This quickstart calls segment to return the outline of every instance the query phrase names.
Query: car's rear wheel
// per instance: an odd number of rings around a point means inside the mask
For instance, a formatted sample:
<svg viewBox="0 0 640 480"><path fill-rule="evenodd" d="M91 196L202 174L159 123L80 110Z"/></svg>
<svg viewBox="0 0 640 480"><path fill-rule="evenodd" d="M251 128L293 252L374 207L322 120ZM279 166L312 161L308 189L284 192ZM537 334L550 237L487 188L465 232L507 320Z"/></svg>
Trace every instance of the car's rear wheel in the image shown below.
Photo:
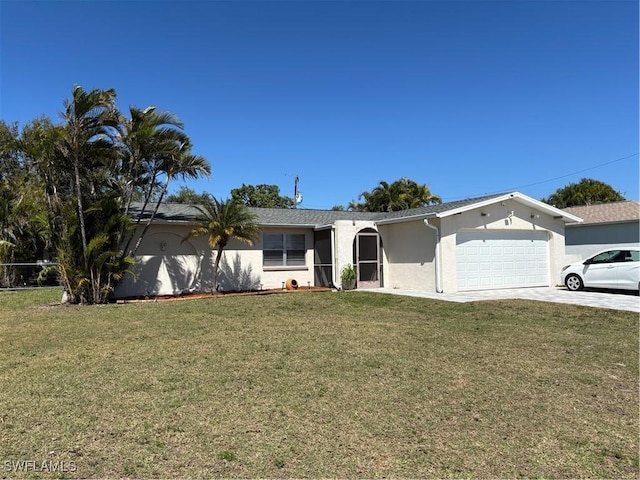
<svg viewBox="0 0 640 480"><path fill-rule="evenodd" d="M585 287L582 280L578 275L572 274L565 279L565 284L568 289L572 291L576 291L581 290Z"/></svg>

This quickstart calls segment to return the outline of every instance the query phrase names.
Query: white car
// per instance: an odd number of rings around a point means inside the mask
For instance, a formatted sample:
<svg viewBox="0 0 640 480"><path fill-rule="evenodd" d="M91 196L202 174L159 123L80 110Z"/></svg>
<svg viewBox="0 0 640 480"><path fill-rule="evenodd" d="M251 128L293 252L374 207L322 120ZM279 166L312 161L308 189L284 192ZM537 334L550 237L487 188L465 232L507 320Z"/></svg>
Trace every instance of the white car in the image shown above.
<svg viewBox="0 0 640 480"><path fill-rule="evenodd" d="M596 288L613 289L640 290L640 248L627 248L625 249L614 249L601 252L581 262L565 266L561 272L561 281L569 290L576 291L585 288Z"/></svg>

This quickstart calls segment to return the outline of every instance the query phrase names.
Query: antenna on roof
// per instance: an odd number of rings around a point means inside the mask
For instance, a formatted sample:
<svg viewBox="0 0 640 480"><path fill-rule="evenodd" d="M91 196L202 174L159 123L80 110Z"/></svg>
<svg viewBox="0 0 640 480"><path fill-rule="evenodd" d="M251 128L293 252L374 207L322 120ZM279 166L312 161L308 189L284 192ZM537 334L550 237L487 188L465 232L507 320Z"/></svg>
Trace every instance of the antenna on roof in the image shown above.
<svg viewBox="0 0 640 480"><path fill-rule="evenodd" d="M298 204L302 203L303 198L301 192L299 192L298 188L299 178L297 174L294 179L294 208L298 208L297 207Z"/></svg>

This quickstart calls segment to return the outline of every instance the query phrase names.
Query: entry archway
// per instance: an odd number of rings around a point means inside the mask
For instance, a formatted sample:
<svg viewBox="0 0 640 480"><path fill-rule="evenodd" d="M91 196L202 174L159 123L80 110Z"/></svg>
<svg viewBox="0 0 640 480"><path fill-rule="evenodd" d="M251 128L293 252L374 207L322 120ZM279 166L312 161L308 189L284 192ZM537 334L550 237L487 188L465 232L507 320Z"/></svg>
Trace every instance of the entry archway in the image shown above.
<svg viewBox="0 0 640 480"><path fill-rule="evenodd" d="M382 245L379 233L370 227L357 232L354 242L354 264L357 268L357 288L379 288L382 284L382 272L381 251Z"/></svg>

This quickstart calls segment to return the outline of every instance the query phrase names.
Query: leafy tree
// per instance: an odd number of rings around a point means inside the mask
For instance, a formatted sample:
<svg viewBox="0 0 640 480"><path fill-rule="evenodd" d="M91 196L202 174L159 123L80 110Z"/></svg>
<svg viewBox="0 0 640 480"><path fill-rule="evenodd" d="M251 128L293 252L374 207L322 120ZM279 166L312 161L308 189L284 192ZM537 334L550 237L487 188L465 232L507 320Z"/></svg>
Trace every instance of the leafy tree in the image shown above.
<svg viewBox="0 0 640 480"><path fill-rule="evenodd" d="M0 263L31 262L40 259L48 258L50 254L44 233L36 220L45 210L40 193L42 183L27 163L20 147L20 132L17 124L8 125L0 120ZM16 286L18 278L16 267L3 264L0 268L0 284L7 286Z"/></svg>
<svg viewBox="0 0 640 480"><path fill-rule="evenodd" d="M276 208L292 208L295 206L293 198L285 196L281 196L279 187L275 185L260 184L256 186L243 184L241 187L231 190L231 198L249 207Z"/></svg>
<svg viewBox="0 0 640 480"><path fill-rule="evenodd" d="M177 193L171 194L167 196L166 201L170 203L194 204L199 205L206 204L211 200L211 195L205 192L198 194L194 190L190 188L185 186L181 186Z"/></svg>
<svg viewBox="0 0 640 480"><path fill-rule="evenodd" d="M217 279L223 251L231 239L235 239L252 246L261 229L256 222L256 216L251 213L245 205L233 199L221 200L212 197L210 201L199 207L201 213L198 217L197 222L185 239L200 236L207 236L209 245L217 250L214 266L212 289L213 294L217 288Z"/></svg>
<svg viewBox="0 0 640 480"><path fill-rule="evenodd" d="M623 195L608 184L597 180L587 178L583 178L580 182L570 184L557 190L547 198L543 198L541 201L561 209L563 208L593 204L617 202L626 200Z"/></svg>
<svg viewBox="0 0 640 480"><path fill-rule="evenodd" d="M21 227L15 214L15 205L19 200L16 185L21 179L23 171L16 153L16 145L18 134L16 125L8 125L4 122L0 122L0 263L9 263L13 254ZM10 275L9 270L3 265L0 269L0 284L7 285L11 283L9 279Z"/></svg>
<svg viewBox="0 0 640 480"><path fill-rule="evenodd" d="M42 241L42 246L33 250L44 253L39 258L55 258L57 246L71 244L69 227L75 222L72 218L66 219L65 212L73 218L74 212L73 197L73 176L59 150L58 146L62 133L62 126L53 124L49 118L42 117L34 120L23 128L18 142L24 169L28 174L28 181L15 188L30 197L30 204L25 209L30 218L29 223L33 230L32 238L35 242Z"/></svg>
<svg viewBox="0 0 640 480"><path fill-rule="evenodd" d="M210 172L210 167L204 158L191 153L192 144L175 115L167 112L157 112L154 106L143 110L131 107L131 118L127 119L115 108L115 90L86 90L75 86L70 100L65 101L61 124L55 125L47 118L37 119L26 126L18 136L16 129L0 128L0 228L11 226L12 236L2 237L4 254L15 255L24 245L13 240L23 234L39 240L33 244L37 249L53 252L58 264L58 273L68 301L72 303L102 303L108 300L118 282L130 269L135 254L167 191L170 181L176 178L193 178ZM11 209L4 209L1 196L5 191L17 194L16 198L7 196ZM142 201L144 207L132 216L130 208L134 201ZM137 238L134 248L128 249L136 234ZM10 249L5 242L13 244Z"/></svg>
<svg viewBox="0 0 640 480"><path fill-rule="evenodd" d="M363 203L357 203L353 201L349 204L348 210L375 212L388 212L420 207L435 203L441 203L440 197L432 194L427 185L422 185L404 177L390 184L384 181L380 181L378 186L369 192L367 191L360 194L359 199L364 199Z"/></svg>

